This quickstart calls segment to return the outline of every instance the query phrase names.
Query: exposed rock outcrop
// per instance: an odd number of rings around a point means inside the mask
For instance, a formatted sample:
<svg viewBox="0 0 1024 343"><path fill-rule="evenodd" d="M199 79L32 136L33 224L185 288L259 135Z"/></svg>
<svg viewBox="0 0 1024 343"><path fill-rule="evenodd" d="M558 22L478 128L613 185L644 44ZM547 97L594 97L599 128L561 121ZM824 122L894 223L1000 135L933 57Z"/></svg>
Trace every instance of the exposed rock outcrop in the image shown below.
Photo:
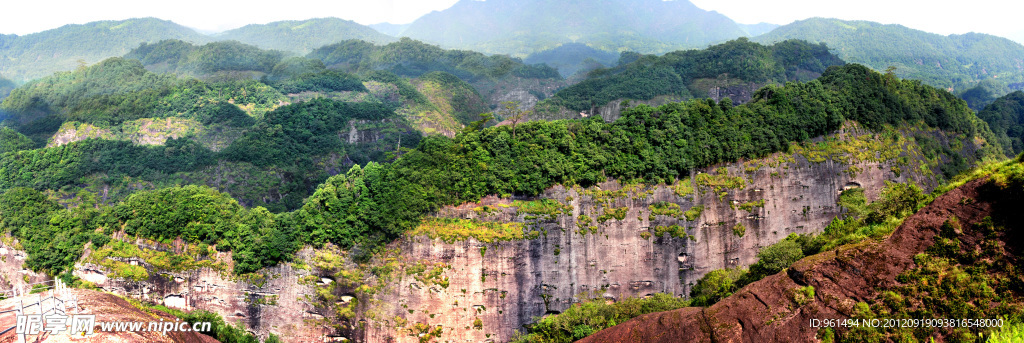
<svg viewBox="0 0 1024 343"><path fill-rule="evenodd" d="M1004 228L1006 234L997 235L1000 244L1017 259L1021 250L1019 234L1024 217L1018 209L1023 205L1021 198L999 193L984 179L973 181L942 196L906 220L891 236L880 242L870 241L811 256L797 262L788 270L748 285L731 296L708 308L689 308L645 315L600 332L584 339L585 343L616 342L818 342L817 329L809 325L811 319L844 319L853 317L856 302L876 297L880 289L896 285L896 276L915 266L914 257L934 244L934 238L945 221L954 216L961 220L963 231L958 235L962 251L981 251L987 235L975 225L986 217L996 217L998 222L1015 226ZM790 295L792 290L809 285L815 287L814 300L800 305Z"/></svg>

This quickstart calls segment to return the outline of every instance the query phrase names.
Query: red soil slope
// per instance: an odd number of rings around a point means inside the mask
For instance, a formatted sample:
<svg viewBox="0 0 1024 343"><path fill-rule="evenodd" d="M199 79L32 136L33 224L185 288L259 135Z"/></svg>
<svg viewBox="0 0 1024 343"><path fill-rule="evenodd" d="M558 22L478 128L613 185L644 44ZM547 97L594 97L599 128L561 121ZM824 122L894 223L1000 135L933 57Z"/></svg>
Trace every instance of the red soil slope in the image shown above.
<svg viewBox="0 0 1024 343"><path fill-rule="evenodd" d="M879 288L895 285L897 275L915 266L913 257L933 245L935 236L944 222L954 214L963 223L964 231L960 238L963 249L976 249L984 237L970 225L995 214L1002 216L1008 233L1000 238L1011 261L1018 262L1021 255L1021 228L1024 224L1024 197L999 191L986 180L975 180L940 197L931 204L910 217L888 238L880 242L872 241L844 247L802 259L787 271L748 285L731 296L708 308L688 308L645 315L599 332L581 341L586 343L609 342L814 342L817 330L809 325L810 319L850 319L855 303L875 298ZM815 286L815 299L801 306L793 300L793 290L808 285Z"/></svg>

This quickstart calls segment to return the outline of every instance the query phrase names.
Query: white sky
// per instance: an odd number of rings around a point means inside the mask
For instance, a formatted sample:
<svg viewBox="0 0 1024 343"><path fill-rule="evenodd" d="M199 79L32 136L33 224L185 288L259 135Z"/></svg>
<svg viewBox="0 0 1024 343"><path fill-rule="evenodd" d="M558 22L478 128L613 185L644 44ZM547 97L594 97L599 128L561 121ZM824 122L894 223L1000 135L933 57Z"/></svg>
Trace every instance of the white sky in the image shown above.
<svg viewBox="0 0 1024 343"><path fill-rule="evenodd" d="M431 11L448 8L459 0L309 0L184 0L155 2L132 0L4 0L5 4L0 5L0 33L28 34L72 23L83 23L100 20L116 20L137 17L158 17L207 32L216 32L235 28L252 23L264 23L281 20L298 20L319 17L337 17L367 24L383 22L408 23ZM691 0L699 7L720 12L740 23L753 23L764 22L783 24L810 17L830 17L852 20L867 20L885 23L897 23L908 27L941 34L980 32L998 35L1024 41L1024 0L976 0L966 1L932 0L859 0L854 2L827 0Z"/></svg>

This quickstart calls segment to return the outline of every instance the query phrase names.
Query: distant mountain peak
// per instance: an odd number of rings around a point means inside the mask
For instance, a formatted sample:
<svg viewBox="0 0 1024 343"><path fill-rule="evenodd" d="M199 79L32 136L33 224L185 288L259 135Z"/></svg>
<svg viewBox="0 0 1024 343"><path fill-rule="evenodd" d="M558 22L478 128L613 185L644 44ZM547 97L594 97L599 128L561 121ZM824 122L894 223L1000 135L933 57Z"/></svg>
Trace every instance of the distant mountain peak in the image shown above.
<svg viewBox="0 0 1024 343"><path fill-rule="evenodd" d="M694 48L747 35L743 29L730 19L716 12L702 10L686 0L666 1L658 0L461 0L450 8L425 15L411 24L401 35L449 47L471 49L493 53L505 53L523 56L571 42L585 43L600 49L612 51L631 50L651 53L672 51L682 48Z"/></svg>

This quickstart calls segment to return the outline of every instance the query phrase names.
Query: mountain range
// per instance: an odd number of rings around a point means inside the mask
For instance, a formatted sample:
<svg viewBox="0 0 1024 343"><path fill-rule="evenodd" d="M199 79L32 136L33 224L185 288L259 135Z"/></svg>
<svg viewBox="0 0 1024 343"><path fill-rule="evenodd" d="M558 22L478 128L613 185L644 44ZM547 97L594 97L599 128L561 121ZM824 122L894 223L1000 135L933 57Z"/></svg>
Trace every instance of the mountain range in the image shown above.
<svg viewBox="0 0 1024 343"><path fill-rule="evenodd" d="M912 29L899 25L887 25L866 21L849 21L821 18L813 18L784 25L752 40L766 44L790 39L800 39L816 43L824 42L841 58L850 63L861 63L880 71L895 67L893 71L899 77L918 79L934 86L956 89L966 89L985 79L994 78L1005 84L1024 81L1024 46L1008 39L987 34L973 33L945 36Z"/></svg>
<svg viewBox="0 0 1024 343"><path fill-rule="evenodd" d="M531 53L554 48L563 43L576 42L587 43L597 49L612 51L630 50L646 53L662 53L683 48L696 48L747 35L746 31L729 18L716 12L700 9L688 1L634 0L566 0L554 1L532 0L494 0L486 1L462 0L448 9L427 14L413 22L401 35L454 48L471 49L489 53L501 53L525 56Z"/></svg>

